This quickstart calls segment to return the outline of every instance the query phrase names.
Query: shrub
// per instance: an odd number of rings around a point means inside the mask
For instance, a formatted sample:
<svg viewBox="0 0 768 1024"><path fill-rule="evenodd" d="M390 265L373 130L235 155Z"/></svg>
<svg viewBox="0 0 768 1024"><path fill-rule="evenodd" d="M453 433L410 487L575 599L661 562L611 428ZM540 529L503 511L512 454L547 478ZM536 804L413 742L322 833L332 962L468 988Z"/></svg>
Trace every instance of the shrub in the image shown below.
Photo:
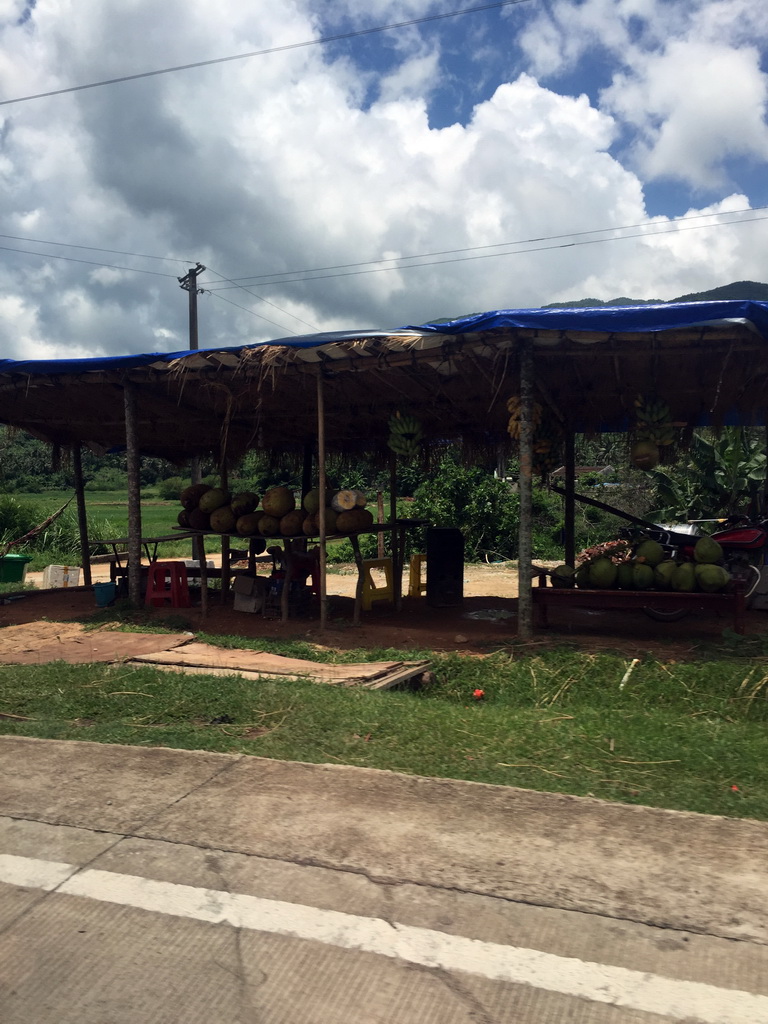
<svg viewBox="0 0 768 1024"><path fill-rule="evenodd" d="M505 558L512 558L516 554L519 517L519 500L510 485L478 467L464 467L446 461L434 479L423 482L416 490L410 510L410 517L426 519L431 526L459 528L464 536L466 561L478 561L488 553Z"/></svg>
<svg viewBox="0 0 768 1024"><path fill-rule="evenodd" d="M159 482L156 486L157 495L161 500L174 501L178 501L181 491L187 486L187 482L178 476L174 476Z"/></svg>

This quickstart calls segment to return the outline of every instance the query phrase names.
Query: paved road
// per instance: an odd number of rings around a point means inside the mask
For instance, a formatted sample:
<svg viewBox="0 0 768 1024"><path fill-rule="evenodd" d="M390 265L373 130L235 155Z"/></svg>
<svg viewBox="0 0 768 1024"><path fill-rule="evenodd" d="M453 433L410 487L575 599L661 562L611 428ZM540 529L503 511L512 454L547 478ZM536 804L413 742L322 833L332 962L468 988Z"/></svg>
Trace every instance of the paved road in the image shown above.
<svg viewBox="0 0 768 1024"><path fill-rule="evenodd" d="M239 756L3 737L0 741L0 1014L3 1024L263 1024L630 1024L677 1021L722 1024L764 1024L768 1019L768 824L627 807L550 794L342 767L306 765Z"/></svg>

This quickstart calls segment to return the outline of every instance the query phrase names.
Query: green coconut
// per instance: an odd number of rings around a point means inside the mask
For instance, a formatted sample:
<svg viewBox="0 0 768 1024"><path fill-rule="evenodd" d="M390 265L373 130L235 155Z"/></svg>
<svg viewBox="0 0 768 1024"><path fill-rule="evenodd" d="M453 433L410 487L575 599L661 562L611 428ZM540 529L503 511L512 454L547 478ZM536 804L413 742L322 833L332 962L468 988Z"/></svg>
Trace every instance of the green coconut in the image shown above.
<svg viewBox="0 0 768 1024"><path fill-rule="evenodd" d="M672 573L670 580L672 589L679 592L691 592L697 590L697 584L694 564L690 562L685 562L675 567Z"/></svg>
<svg viewBox="0 0 768 1024"><path fill-rule="evenodd" d="M262 535L267 536L276 536L280 531L280 520L275 517L270 515L262 514L259 520L259 530Z"/></svg>
<svg viewBox="0 0 768 1024"><path fill-rule="evenodd" d="M310 515L312 515L318 512L320 507L320 494L319 489L315 488L305 494L302 502L304 510Z"/></svg>
<svg viewBox="0 0 768 1024"><path fill-rule="evenodd" d="M573 567L566 564L562 564L554 568L550 573L551 583L553 587L562 588L573 588L575 581L575 575L576 571Z"/></svg>
<svg viewBox="0 0 768 1024"><path fill-rule="evenodd" d="M669 559L662 562L654 569L654 582L657 589L663 590L667 590L671 589L671 577L678 564L673 560Z"/></svg>
<svg viewBox="0 0 768 1024"><path fill-rule="evenodd" d="M304 520L302 527L304 534L308 536L319 536L320 531L319 516L319 509L318 512L308 515ZM337 513L332 508L328 507L325 511L326 535L330 535L336 532Z"/></svg>
<svg viewBox="0 0 768 1024"><path fill-rule="evenodd" d="M228 492L220 488L211 488L203 494L199 500L198 507L204 513L211 514L219 508L229 504L230 496Z"/></svg>
<svg viewBox="0 0 768 1024"><path fill-rule="evenodd" d="M614 584L617 577L617 565L610 559L605 557L601 557L592 562L589 569L589 580L591 585L599 589L610 589Z"/></svg>
<svg viewBox="0 0 768 1024"><path fill-rule="evenodd" d="M197 507L202 496L211 489L210 485L202 484L192 484L181 491L180 496L180 500L185 509L189 511Z"/></svg>
<svg viewBox="0 0 768 1024"><path fill-rule="evenodd" d="M591 587L590 576L590 567L588 563L585 563L576 570L575 577L576 585L581 588L585 588L589 589Z"/></svg>
<svg viewBox="0 0 768 1024"><path fill-rule="evenodd" d="M304 513L300 510L294 510L284 515L280 520L280 533L284 536L292 537L303 533L303 529Z"/></svg>
<svg viewBox="0 0 768 1024"><path fill-rule="evenodd" d="M262 508L267 515L274 517L278 520L291 511L295 510L295 499L292 491L284 486L277 486L269 489L264 495L262 499Z"/></svg>
<svg viewBox="0 0 768 1024"><path fill-rule="evenodd" d="M704 564L711 564L719 562L723 556L723 550L720 544L708 536L702 536L696 543L694 550L694 558L697 563Z"/></svg>
<svg viewBox="0 0 768 1024"><path fill-rule="evenodd" d="M641 559L650 566L654 567L661 563L665 557L665 553L663 547L657 541L650 539L645 539L637 548L635 552L635 558Z"/></svg>
<svg viewBox="0 0 768 1024"><path fill-rule="evenodd" d="M653 588L654 584L654 570L650 565L642 563L636 563L633 568L633 580L634 588L638 590L648 590Z"/></svg>
<svg viewBox="0 0 768 1024"><path fill-rule="evenodd" d="M244 536L251 536L259 532L259 524L262 514L251 512L238 518L236 524L236 530L239 535Z"/></svg>
<svg viewBox="0 0 768 1024"><path fill-rule="evenodd" d="M616 581L617 585L620 589L634 589L634 575L635 563L631 561L627 561L619 564L617 568L617 577Z"/></svg>
<svg viewBox="0 0 768 1024"><path fill-rule="evenodd" d="M237 517L230 506L226 505L216 509L210 516L210 529L216 533L227 534L234 532L236 527Z"/></svg>
<svg viewBox="0 0 768 1024"><path fill-rule="evenodd" d="M189 512L189 527L194 530L199 531L206 531L210 529L210 516L199 508L195 508Z"/></svg>
<svg viewBox="0 0 768 1024"><path fill-rule="evenodd" d="M709 563L702 563L695 566L695 572L696 580L702 591L709 593L715 593L724 589L730 580L729 574L723 567Z"/></svg>
<svg viewBox="0 0 768 1024"><path fill-rule="evenodd" d="M254 512L258 505L259 501L259 496L253 492L248 491L244 491L237 494L232 498L231 503L232 510L238 518Z"/></svg>

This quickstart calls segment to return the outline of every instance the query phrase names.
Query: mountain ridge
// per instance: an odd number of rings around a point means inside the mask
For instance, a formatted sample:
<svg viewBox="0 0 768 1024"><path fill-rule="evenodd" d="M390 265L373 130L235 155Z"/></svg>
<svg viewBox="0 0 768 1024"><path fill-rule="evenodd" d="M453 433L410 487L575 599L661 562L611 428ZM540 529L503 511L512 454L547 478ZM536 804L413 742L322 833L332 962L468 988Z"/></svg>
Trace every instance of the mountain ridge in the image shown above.
<svg viewBox="0 0 768 1024"><path fill-rule="evenodd" d="M668 300L654 299L635 299L626 297L604 300L589 298L565 302L551 303L541 307L546 309L555 308L578 308L662 304L689 302L742 300L763 301L768 303L768 284L750 281L740 281L699 292L691 293Z"/></svg>

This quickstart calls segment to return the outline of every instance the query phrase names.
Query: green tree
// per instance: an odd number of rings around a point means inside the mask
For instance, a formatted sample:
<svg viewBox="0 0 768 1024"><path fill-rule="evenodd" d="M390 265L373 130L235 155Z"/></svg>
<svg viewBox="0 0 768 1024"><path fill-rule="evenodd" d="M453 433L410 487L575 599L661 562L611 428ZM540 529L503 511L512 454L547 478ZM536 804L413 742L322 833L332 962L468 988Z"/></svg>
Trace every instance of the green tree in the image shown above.
<svg viewBox="0 0 768 1024"><path fill-rule="evenodd" d="M703 431L694 433L689 451L670 471L657 469L649 474L656 488L658 507L653 516L685 520L716 516L755 513L761 508L766 475L766 452L764 431L740 427L728 427L719 432Z"/></svg>

